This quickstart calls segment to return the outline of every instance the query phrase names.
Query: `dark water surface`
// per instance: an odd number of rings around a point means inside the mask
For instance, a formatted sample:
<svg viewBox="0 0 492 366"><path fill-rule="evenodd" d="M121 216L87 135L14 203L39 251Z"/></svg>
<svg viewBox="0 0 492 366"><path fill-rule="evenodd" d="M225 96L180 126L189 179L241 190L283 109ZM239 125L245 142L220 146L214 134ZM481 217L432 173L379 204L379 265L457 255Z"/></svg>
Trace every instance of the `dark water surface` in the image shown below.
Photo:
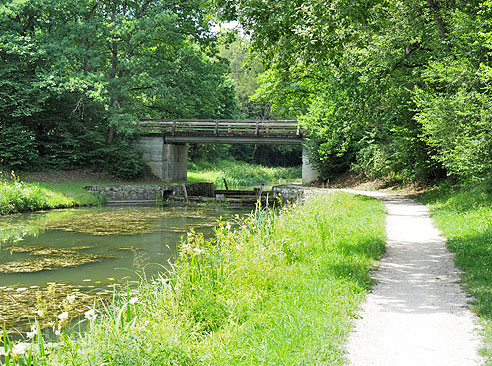
<svg viewBox="0 0 492 366"><path fill-rule="evenodd" d="M0 322L15 323L26 319L28 314L11 319L15 315L14 306L29 306L31 314L36 308L36 304L29 304L35 300L39 303L44 295L41 291L48 288L47 293L57 292L48 286L58 286L61 298L74 291L85 291L102 292L112 290L115 285L138 279L143 276L151 277L164 270L175 257L177 244L190 230L207 235L211 235L218 219L233 220L237 214L241 216L250 213L248 209L216 207L102 207L62 210L18 215L0 218L0 302L3 297L3 313L0 305ZM7 306L8 299L13 299L11 305Z"/></svg>

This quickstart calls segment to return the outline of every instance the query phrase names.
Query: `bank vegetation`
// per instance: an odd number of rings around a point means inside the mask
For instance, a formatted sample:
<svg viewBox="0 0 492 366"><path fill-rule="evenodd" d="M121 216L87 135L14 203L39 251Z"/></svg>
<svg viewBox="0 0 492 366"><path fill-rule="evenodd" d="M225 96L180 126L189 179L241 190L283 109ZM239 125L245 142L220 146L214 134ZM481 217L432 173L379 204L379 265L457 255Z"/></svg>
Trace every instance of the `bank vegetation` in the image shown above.
<svg viewBox="0 0 492 366"><path fill-rule="evenodd" d="M247 218L233 223L220 223L213 238L207 239L200 234L190 233L181 245L172 269L160 277L141 282L138 288L115 294L112 304L86 311L87 331L80 333L61 332L54 348L47 347L41 333L31 335L33 340L8 344L6 351L10 365L23 365L28 360L36 360L31 364L94 365L263 365L267 364L342 365L344 361L343 343L357 309L371 285L370 272L384 250L384 206L376 200L342 193L315 195L302 203L275 210L258 209ZM60 314L58 323L66 321L66 314Z"/></svg>

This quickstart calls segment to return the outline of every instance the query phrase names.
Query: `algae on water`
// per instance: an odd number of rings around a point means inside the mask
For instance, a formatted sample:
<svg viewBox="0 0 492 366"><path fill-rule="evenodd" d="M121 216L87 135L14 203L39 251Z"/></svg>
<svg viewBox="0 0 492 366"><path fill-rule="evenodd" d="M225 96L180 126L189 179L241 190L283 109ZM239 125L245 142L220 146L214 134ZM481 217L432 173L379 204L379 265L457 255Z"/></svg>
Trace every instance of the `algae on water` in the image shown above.
<svg viewBox="0 0 492 366"><path fill-rule="evenodd" d="M68 312L70 318L84 315L87 310L96 306L104 297L112 293L112 290L108 290L95 294L87 291L93 286L74 286L63 283L53 283L44 288L33 286L29 288L17 286L0 287L0 324L7 324L11 332L16 328L16 332L21 331L27 331L31 325L37 320L41 329L49 327L54 327L56 324L57 315L63 312Z"/></svg>
<svg viewBox="0 0 492 366"><path fill-rule="evenodd" d="M48 224L45 228L47 230L56 230L70 232L76 232L93 235L107 236L108 235L131 235L147 233L155 230L159 227L154 222L159 219L164 217L168 217L172 215L170 212L153 209L115 209L115 210L99 212L86 212L61 219L61 220Z"/></svg>

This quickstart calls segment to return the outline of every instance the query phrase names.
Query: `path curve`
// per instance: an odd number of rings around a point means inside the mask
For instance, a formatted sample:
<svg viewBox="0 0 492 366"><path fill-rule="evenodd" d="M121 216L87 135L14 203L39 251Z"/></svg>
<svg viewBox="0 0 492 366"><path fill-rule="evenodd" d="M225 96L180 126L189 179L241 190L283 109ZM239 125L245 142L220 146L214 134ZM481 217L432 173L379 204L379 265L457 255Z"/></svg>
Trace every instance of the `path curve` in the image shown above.
<svg viewBox="0 0 492 366"><path fill-rule="evenodd" d="M468 309L467 304L470 300L458 284L459 272L454 265L453 256L446 248L444 239L432 224L427 207L407 198L378 192L343 190L347 192L372 196L381 200L385 203L388 214L386 221L387 243L387 250L380 262L380 267L374 276L377 282L367 299L350 335L347 344L349 365L358 366L411 366L472 366L479 365L483 362L478 353L481 343L476 318Z"/></svg>

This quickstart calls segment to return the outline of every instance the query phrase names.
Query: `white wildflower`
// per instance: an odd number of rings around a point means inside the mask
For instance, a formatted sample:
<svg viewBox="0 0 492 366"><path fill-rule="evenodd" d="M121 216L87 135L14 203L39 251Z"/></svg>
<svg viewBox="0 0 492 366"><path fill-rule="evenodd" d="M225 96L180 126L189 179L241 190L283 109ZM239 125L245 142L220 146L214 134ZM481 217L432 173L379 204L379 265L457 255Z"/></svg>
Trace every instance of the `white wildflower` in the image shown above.
<svg viewBox="0 0 492 366"><path fill-rule="evenodd" d="M40 309L36 310L33 312L36 313L39 317L43 317L44 313L44 310Z"/></svg>
<svg viewBox="0 0 492 366"><path fill-rule="evenodd" d="M199 255L203 253L205 251L199 248L193 248L194 253L197 255Z"/></svg>
<svg viewBox="0 0 492 366"><path fill-rule="evenodd" d="M72 295L67 295L67 300L69 304L73 304L75 301L76 295L74 294Z"/></svg>
<svg viewBox="0 0 492 366"><path fill-rule="evenodd" d="M68 319L68 312L62 312L62 313L58 315L58 319L63 322L63 321L67 321Z"/></svg>
<svg viewBox="0 0 492 366"><path fill-rule="evenodd" d="M91 309L87 311L83 314L85 314L85 318L89 320L95 320L97 315L95 310L93 309Z"/></svg>
<svg viewBox="0 0 492 366"><path fill-rule="evenodd" d="M16 360L18 359L25 354L30 345L29 343L24 343L23 342L15 344L11 351L11 357Z"/></svg>
<svg viewBox="0 0 492 366"><path fill-rule="evenodd" d="M31 331L26 333L27 338L29 339L34 338L38 331L37 326L38 325L35 324L31 325Z"/></svg>
<svg viewBox="0 0 492 366"><path fill-rule="evenodd" d="M129 301L129 302L131 305L135 305L136 302L137 304L138 298L139 297L134 296L136 297L132 297Z"/></svg>

